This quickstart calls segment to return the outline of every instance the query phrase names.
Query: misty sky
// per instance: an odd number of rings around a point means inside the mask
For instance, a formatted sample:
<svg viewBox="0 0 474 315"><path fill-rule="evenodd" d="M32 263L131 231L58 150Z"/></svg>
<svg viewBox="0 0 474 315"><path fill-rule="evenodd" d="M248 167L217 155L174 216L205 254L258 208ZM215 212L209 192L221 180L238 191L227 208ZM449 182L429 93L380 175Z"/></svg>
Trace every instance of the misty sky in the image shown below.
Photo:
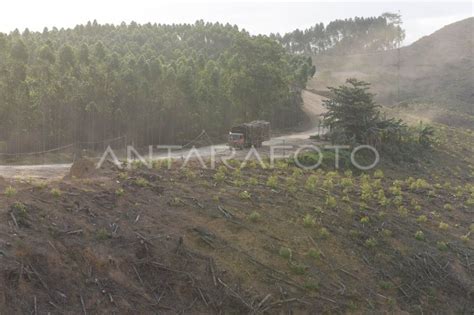
<svg viewBox="0 0 474 315"><path fill-rule="evenodd" d="M97 19L99 23L115 23L135 21L139 23L192 23L199 19L207 21L236 24L254 34L277 32L284 33L298 28L303 29L311 26L318 22L326 23L332 20L358 16L376 16L386 12L400 12L403 17L406 36L405 44L409 44L423 36L430 34L443 26L462 19L473 16L473 5L471 1L460 2L422 1L352 1L348 2L322 1L292 2L257 1L220 1L208 2L196 1L192 2L145 0L76 0L72 1L58 0L6 0L0 12L0 32L9 32L17 28L21 31L27 27L31 30L40 31L45 27L72 27L78 24L83 24L90 20Z"/></svg>

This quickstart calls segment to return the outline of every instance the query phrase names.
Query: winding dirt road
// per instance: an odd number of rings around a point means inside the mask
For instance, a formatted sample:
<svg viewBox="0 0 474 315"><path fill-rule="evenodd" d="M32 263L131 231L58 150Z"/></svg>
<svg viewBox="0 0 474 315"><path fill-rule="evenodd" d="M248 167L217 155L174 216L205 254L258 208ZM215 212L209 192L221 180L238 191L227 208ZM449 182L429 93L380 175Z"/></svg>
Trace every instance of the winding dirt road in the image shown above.
<svg viewBox="0 0 474 315"><path fill-rule="evenodd" d="M300 144L302 140L308 139L310 135L314 135L321 131L318 128L319 117L324 111L322 104L324 97L309 91L304 90L302 93L303 101L303 109L310 119L312 126L309 130L291 134L275 137L268 141L264 142L264 146L288 144ZM56 179L64 177L69 171L72 163L66 164L55 164L33 165L0 165L0 176L5 178L22 179L28 178L41 179ZM219 155L227 155L229 151L226 145L222 144L215 147ZM171 156L177 159L187 155L190 150L181 150L172 152ZM211 155L211 147L203 147L198 149L202 157ZM167 154L156 155L157 159L162 158L166 158Z"/></svg>

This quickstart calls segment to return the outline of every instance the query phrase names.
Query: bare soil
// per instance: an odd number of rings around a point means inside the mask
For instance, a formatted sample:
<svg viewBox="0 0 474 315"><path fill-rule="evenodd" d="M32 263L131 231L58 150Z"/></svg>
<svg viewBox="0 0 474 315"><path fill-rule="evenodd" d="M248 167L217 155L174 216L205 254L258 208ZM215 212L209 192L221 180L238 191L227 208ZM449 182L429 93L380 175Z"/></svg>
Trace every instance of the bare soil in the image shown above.
<svg viewBox="0 0 474 315"><path fill-rule="evenodd" d="M182 169L176 161L170 170L162 166L152 170L141 167L126 172L109 169L92 177L79 179L74 177L46 183L10 181L0 182L0 218L0 313L62 313L102 314L107 313L312 313L472 313L474 288L472 224L474 210L469 201L472 187L468 177L453 176L449 186L439 175L424 173L430 187L411 187L412 181L399 169L387 169L385 177L377 178L369 174L374 196L381 189L392 200L390 189L395 179L402 180L401 204L408 210L402 214L395 205L381 206L376 196L361 202L363 177L326 171L300 172L283 163L274 169L263 169L251 163L240 171L202 169L196 166ZM315 188L306 186L311 175L318 180ZM418 231L423 231L423 239L415 237ZM344 184L343 179L352 179L352 185ZM336 204L327 201L330 196L335 198ZM224 178L219 178L216 173L225 173ZM426 221L416 220L424 214Z"/></svg>

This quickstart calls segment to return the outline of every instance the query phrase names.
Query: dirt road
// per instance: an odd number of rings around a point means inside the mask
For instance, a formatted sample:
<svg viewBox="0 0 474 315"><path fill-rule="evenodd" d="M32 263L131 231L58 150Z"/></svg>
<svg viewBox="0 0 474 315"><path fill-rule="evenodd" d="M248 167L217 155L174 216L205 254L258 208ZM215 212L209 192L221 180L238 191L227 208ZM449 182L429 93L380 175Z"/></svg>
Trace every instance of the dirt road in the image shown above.
<svg viewBox="0 0 474 315"><path fill-rule="evenodd" d="M312 127L306 131L275 137L268 141L264 142L264 146L300 144L311 136L323 131L318 128L319 116L323 111L322 103L323 97L305 90L302 92L303 102L303 109L310 119ZM0 176L7 178L26 179L24 178L47 179L54 179L61 178L67 174L72 164L68 163L65 164L24 165L0 165ZM218 155L228 155L230 152L225 144L213 146ZM189 149L173 151L171 155L175 159L182 158L188 155ZM198 150L202 157L210 156L211 152L211 147L201 147ZM153 156L158 159L168 157L167 152Z"/></svg>

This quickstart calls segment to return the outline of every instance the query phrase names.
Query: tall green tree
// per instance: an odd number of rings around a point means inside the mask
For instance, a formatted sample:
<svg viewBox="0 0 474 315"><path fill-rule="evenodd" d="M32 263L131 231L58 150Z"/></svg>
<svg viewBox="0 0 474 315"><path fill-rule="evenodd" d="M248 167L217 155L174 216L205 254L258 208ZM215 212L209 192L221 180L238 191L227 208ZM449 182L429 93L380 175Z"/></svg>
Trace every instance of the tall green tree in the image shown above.
<svg viewBox="0 0 474 315"><path fill-rule="evenodd" d="M354 78L346 79L346 84L338 87L329 87L332 95L328 100L325 100L323 104L327 110L324 116L324 123L329 126L333 135L338 137L342 141L346 142L350 141L360 143L367 141L367 136L370 130L376 127L380 119L379 105L374 102L374 94L368 92L370 84L366 82L358 80Z"/></svg>

